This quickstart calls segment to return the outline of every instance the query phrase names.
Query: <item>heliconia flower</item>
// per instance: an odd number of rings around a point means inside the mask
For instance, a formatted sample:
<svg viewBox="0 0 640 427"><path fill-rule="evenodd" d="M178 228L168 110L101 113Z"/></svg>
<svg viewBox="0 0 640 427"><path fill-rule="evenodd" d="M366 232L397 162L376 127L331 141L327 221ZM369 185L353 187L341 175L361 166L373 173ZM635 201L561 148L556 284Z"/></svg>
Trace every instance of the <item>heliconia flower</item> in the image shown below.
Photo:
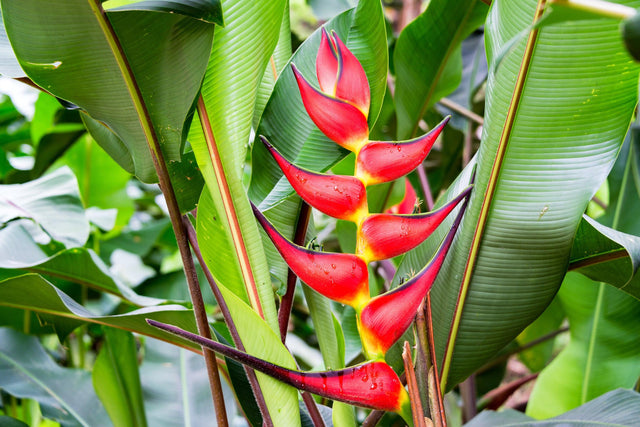
<svg viewBox="0 0 640 427"><path fill-rule="evenodd" d="M466 201L457 216L452 227L429 263L414 277L395 289L371 299L362 310L358 319L358 328L365 353L369 359L377 359L382 358L388 349L398 340L411 324L421 303L432 286L450 247L465 210L466 206Z"/></svg>
<svg viewBox="0 0 640 427"><path fill-rule="evenodd" d="M407 141L400 142L384 141L373 141L364 145L357 155L355 176L359 177L366 185L370 185L394 180L407 174L416 168L425 159L444 127L449 121L450 115L428 133L420 137Z"/></svg>
<svg viewBox="0 0 640 427"><path fill-rule="evenodd" d="M365 187L359 179L352 176L322 174L306 170L294 165L285 159L262 135L260 138L276 161L298 195L310 205L324 213L335 218L349 220L358 223L368 214L367 200Z"/></svg>
<svg viewBox="0 0 640 427"><path fill-rule="evenodd" d="M412 214L419 200L415 191L409 180L410 179L405 178L405 194L402 201L392 206L385 211L385 213L392 214Z"/></svg>
<svg viewBox="0 0 640 427"><path fill-rule="evenodd" d="M348 150L356 152L368 141L368 127L367 118L359 108L347 101L339 99L319 91L309 84L292 63L292 68L299 88L304 106L309 116L316 125L327 137Z"/></svg>
<svg viewBox="0 0 640 427"><path fill-rule="evenodd" d="M358 256L350 254L313 251L295 244L291 242L281 235L256 207L252 204L253 210L256 217L277 249L293 272L306 284L324 296L341 303L350 305L358 309L370 299L368 285L368 273L367 266Z"/></svg>
<svg viewBox="0 0 640 427"><path fill-rule="evenodd" d="M176 335L205 347L272 377L299 390L310 392L319 396L367 408L395 412L401 415L411 426L411 415L409 397L396 373L385 362L379 361L365 363L337 371L317 372L302 372L285 368L266 361L215 341L207 339L174 326L155 321L151 319L145 319L150 325Z"/></svg>
<svg viewBox="0 0 640 427"><path fill-rule="evenodd" d="M316 62L316 69L320 90L326 94L348 102L357 107L367 118L370 104L370 90L366 74L359 61L334 32L329 36L323 27L321 34L321 41Z"/></svg>
<svg viewBox="0 0 640 427"><path fill-rule="evenodd" d="M455 207L470 193L473 186L469 186L458 196L437 210L428 213L409 215L381 214L370 214L363 222L358 232L356 253L362 257L367 262L395 257L412 249L424 241L444 220Z"/></svg>

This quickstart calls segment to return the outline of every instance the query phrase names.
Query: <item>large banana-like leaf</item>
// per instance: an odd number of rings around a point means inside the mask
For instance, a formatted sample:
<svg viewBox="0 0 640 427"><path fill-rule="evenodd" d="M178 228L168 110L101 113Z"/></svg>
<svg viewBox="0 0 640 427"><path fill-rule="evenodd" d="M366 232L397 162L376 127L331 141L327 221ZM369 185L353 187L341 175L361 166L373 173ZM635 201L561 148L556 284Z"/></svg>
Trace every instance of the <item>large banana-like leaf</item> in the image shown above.
<svg viewBox="0 0 640 427"><path fill-rule="evenodd" d="M64 167L38 179L22 184L0 185L0 223L5 223L22 218L32 220L54 240L59 241L68 248L83 246L89 237L89 224L82 203L79 192L78 183L75 176L69 168ZM2 266L10 268L12 259L19 263L26 254L6 252L7 257L2 261ZM7 230L0 230L1 235ZM1 251L9 249L5 247Z"/></svg>
<svg viewBox="0 0 640 427"><path fill-rule="evenodd" d="M568 317L571 330L571 337L567 346L541 373L537 380L527 408L527 413L536 418L547 418L564 413L616 388L632 388L640 375L640 355L637 350L640 339L640 301L604 283L595 282L579 274L571 272L567 275L558 295L561 303Z"/></svg>
<svg viewBox="0 0 640 427"><path fill-rule="evenodd" d="M202 102L190 128L189 138L207 186L208 194L201 197L211 199L207 209L198 209L198 238L204 259L221 285L233 290L240 297L251 302L252 307L259 312L274 330L278 330L275 306L267 264L255 221L243 183L244 165L259 84L277 43L285 4L285 0L269 1L237 1L227 0L222 3L225 11L225 28L217 31L202 89ZM215 267L221 250L217 242L219 238L229 243L221 251L230 251L228 255L237 259L231 266L236 270L225 269L225 275L216 275L220 270Z"/></svg>
<svg viewBox="0 0 640 427"><path fill-rule="evenodd" d="M638 70L624 50L616 20L585 20L546 26L511 44L512 38L533 25L545 2L495 0L492 5L485 28L490 71L487 87L485 126L477 159L476 186L461 228L444 267L431 292L437 355L446 389L451 389L510 341L543 311L559 288L565 273L575 232L587 203L606 177L614 162L635 107ZM419 269L428 260L430 243L407 257L405 268Z"/></svg>
<svg viewBox="0 0 640 427"><path fill-rule="evenodd" d="M615 390L578 408L549 420L537 421L521 412L510 409L498 412L490 411L483 411L464 427L489 427L500 426L521 427L539 427L551 425L569 427L621 426L627 426L636 424L640 413L640 394L629 390Z"/></svg>
<svg viewBox="0 0 640 427"><path fill-rule="evenodd" d="M605 226L588 217L584 216L576 234L576 239L571 252L570 266L572 270L576 270L594 280L609 283L640 300L640 275L637 274L640 263L640 237L621 232Z"/></svg>
<svg viewBox="0 0 640 427"><path fill-rule="evenodd" d="M43 0L2 0L2 9L5 28L22 69L37 84L54 95L78 105L88 113L96 126L106 126L116 134L109 138L98 138L103 147L119 161L120 165L146 182L156 181L156 177L149 146L158 140L167 160L179 160L181 156L182 128L199 88L209 55L213 34L213 25L180 13L169 13L145 10L130 10L103 12L99 0L63 0L54 2ZM202 14L208 16L206 8L201 10Z"/></svg>
<svg viewBox="0 0 640 427"><path fill-rule="evenodd" d="M90 373L79 369L62 368L49 356L36 337L27 336L8 328L0 328L0 382L0 386L9 393L20 398L32 398L39 402L45 415L67 426L104 427L113 425L96 395L91 384Z"/></svg>
<svg viewBox="0 0 640 427"><path fill-rule="evenodd" d="M265 136L286 158L300 166L316 171L325 171L348 153L321 133L309 117L302 103L299 91L291 68L288 63L279 76L256 133ZM380 111L386 87L387 65L386 33L381 5L378 0L361 0L357 7L342 13L325 24L327 31L334 30L362 64L368 79L371 91L371 106L368 120L371 129ZM279 203L294 192L275 162L263 145L258 143L254 145L252 152L252 178L249 190L250 198L264 211ZM303 43L290 60L310 82L317 82L315 63L320 40L320 33L318 29Z"/></svg>
<svg viewBox="0 0 640 427"><path fill-rule="evenodd" d="M155 307L148 307L122 314L107 316L96 315L90 312L48 281L36 274L27 274L0 281L0 306L12 307L36 312L42 317L55 324L55 317L66 319L76 326L89 322L111 326L145 335L167 341L185 348L198 351L198 347L184 340L178 338L174 339L170 335L148 325L144 319L149 318L176 325L195 332L196 328L193 311L179 305L167 305Z"/></svg>
<svg viewBox="0 0 640 427"><path fill-rule="evenodd" d="M429 3L425 11L417 18L403 29L398 39L394 52L394 61L396 72L396 85L395 100L398 120L397 129L398 139L403 140L416 136L418 125L428 108L432 107L440 98L455 90L461 80L462 62L460 47L461 42L484 21L488 8L486 4L479 0L465 0L452 7L448 0L437 0Z"/></svg>

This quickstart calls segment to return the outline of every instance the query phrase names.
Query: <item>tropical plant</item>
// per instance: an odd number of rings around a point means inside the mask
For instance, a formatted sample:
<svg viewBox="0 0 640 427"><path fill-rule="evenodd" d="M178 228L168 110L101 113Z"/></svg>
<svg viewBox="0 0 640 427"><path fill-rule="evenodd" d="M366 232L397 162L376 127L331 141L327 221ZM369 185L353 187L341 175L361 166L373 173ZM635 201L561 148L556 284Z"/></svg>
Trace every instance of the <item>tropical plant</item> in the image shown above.
<svg viewBox="0 0 640 427"><path fill-rule="evenodd" d="M397 5L361 0L351 9L334 2L174 0L1 0L0 73L40 90L33 117L28 119L5 97L0 105L0 365L1 425L212 425L246 424L283 426L312 425L536 425L535 418L550 418L574 426L603 421L632 426L639 416L640 225L635 208L640 203L637 125L633 123L638 91L638 1L596 2L590 0L462 1L431 0L421 14L410 1ZM514 406L514 393L525 388L526 413L479 411ZM314 16L331 18L319 26Z"/></svg>

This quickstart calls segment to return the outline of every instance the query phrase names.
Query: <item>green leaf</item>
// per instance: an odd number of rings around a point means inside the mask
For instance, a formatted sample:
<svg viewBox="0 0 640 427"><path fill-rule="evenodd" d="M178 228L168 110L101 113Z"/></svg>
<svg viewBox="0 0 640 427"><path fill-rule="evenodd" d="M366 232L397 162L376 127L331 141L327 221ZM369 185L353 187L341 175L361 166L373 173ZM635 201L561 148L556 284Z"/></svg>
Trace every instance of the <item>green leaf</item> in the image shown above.
<svg viewBox="0 0 640 427"><path fill-rule="evenodd" d="M276 45L285 7L285 0L264 2L228 0L222 3L225 11L225 28L217 30L201 92L206 117L195 116L191 127L189 138L216 211L199 209L198 216L213 216L222 222L222 231L233 250L223 256L237 258L243 267L242 281L231 283L222 281L221 286L228 286L243 300L247 294L254 306L259 304L266 320L277 331L277 316L267 264L255 221L243 183L242 177L258 89L258 83L262 77ZM205 260L219 257L218 247L200 243ZM209 120L214 140L206 140L201 121ZM202 232L198 231L199 242L204 239ZM240 289L243 285L247 292Z"/></svg>
<svg viewBox="0 0 640 427"><path fill-rule="evenodd" d="M467 0L460 2L454 7L446 0L436 0L430 2L423 13L403 29L398 38L394 52L394 61L396 73L396 87L395 98L398 120L397 139L404 140L416 136L419 122L430 107L442 97L452 92L460 83L462 71L461 42L483 22L489 7L480 0Z"/></svg>
<svg viewBox="0 0 640 427"><path fill-rule="evenodd" d="M220 287L246 351L246 352L269 362L291 369L296 369L296 364L292 356L280 340L279 333L274 332L272 328L253 311L247 304L226 288ZM281 425L294 427L300 425L300 419L298 405L297 390L291 387L260 373L256 373L261 390L266 402L270 415L275 426Z"/></svg>
<svg viewBox="0 0 640 427"><path fill-rule="evenodd" d="M560 328L565 316L560 300L556 297L541 315L520 334L517 338L517 343L522 346L555 332ZM544 368L552 358L555 341L554 339L549 339L544 342L536 344L535 346L519 353L519 358L527 367L532 372L538 372Z"/></svg>
<svg viewBox="0 0 640 427"><path fill-rule="evenodd" d="M197 227L198 243L200 247L204 261L218 284L231 290L244 301L248 302L247 295L240 265L236 256L228 220L222 211L218 210L211 197L211 192L205 187L198 204Z"/></svg>
<svg viewBox="0 0 640 427"><path fill-rule="evenodd" d="M138 368L137 352L135 339L131 333L111 328L104 328L105 341L94 365L92 375L94 388L104 405L114 425L126 427L143 427L147 425Z"/></svg>
<svg viewBox="0 0 640 427"><path fill-rule="evenodd" d="M61 251L51 256L47 256L41 252L39 257L29 261L21 260L7 263L6 258L0 257L0 268L19 269L55 277L89 287L98 291L115 295L135 305L144 306L156 305L164 301L159 299L138 295L128 287L112 276L108 267L92 250L83 248L74 248ZM20 270L11 275L21 275ZM31 239L26 236L22 239ZM24 247L18 250L24 251ZM0 254L4 252L0 248ZM29 255L34 252L30 250Z"/></svg>
<svg viewBox="0 0 640 427"><path fill-rule="evenodd" d="M634 425L640 415L640 394L627 390L615 390L578 408L549 420L537 421L519 412L510 409L500 412L484 411L464 427L490 427L497 426L530 427L556 425L560 425L569 427L624 426Z"/></svg>
<svg viewBox="0 0 640 427"><path fill-rule="evenodd" d="M111 0L106 2L103 6L107 9L112 9L117 7L117 10L138 10L161 11L183 15L219 25L224 25L220 0L182 0L178 1L172 0Z"/></svg>
<svg viewBox="0 0 640 427"><path fill-rule="evenodd" d="M0 416L0 424L4 427L28 427L28 425L18 420L4 415Z"/></svg>
<svg viewBox="0 0 640 427"><path fill-rule="evenodd" d="M156 180L149 147L155 137L159 141L167 161L180 159L182 143L182 128L199 88L210 50L214 26L180 14L138 10L101 12L94 1L72 0L53 2L7 0L2 2L3 17L7 33L21 65L31 80L51 93L84 109L94 120L105 124L121 141L98 138L103 147L123 165L123 143L129 156L128 170L147 183Z"/></svg>
<svg viewBox="0 0 640 427"><path fill-rule="evenodd" d="M605 282L613 285L640 300L640 277L637 273L640 266L640 237L624 233L605 226L585 215L582 219L577 231L570 259L570 268L577 271L593 280Z"/></svg>
<svg viewBox="0 0 640 427"><path fill-rule="evenodd" d="M86 135L70 148L65 154L62 161L73 170L77 178L83 202L86 207L94 206L104 209L117 209L116 225L121 227L127 224L134 211L134 201L126 194L126 187L132 176L121 168L90 136ZM173 163L169 161L169 167Z"/></svg>
<svg viewBox="0 0 640 427"><path fill-rule="evenodd" d="M8 38L6 32L2 18L2 12L0 9L0 74L6 76L15 78L24 76L24 73L14 53Z"/></svg>
<svg viewBox="0 0 640 427"><path fill-rule="evenodd" d="M346 155L346 151L323 135L312 122L303 106L297 85L289 64L287 64L277 80L271 97L266 107L256 134L265 136L286 158L302 167L317 171L325 171ZM324 25L327 31L334 30L362 64L368 79L371 90L371 104L369 116L369 124L372 128L380 110L386 87L387 65L386 34L381 4L378 0L364 0L359 2L357 7L342 13ZM262 144L254 144L252 152L253 171L249 192L250 197L264 212L294 192L275 162ZM316 82L315 62L320 40L320 33L318 29L303 43L290 60L311 82Z"/></svg>
<svg viewBox="0 0 640 427"><path fill-rule="evenodd" d="M586 20L543 27L535 37L535 48L524 51L528 40L522 39L503 56L499 67L495 68L496 54L534 20L536 1L514 2L494 0L485 28L490 72L487 84L486 117L481 147L478 154L475 187L463 222L443 268L431 292L437 353L448 390L483 364L544 311L559 288L565 273L575 232L590 199L601 185L613 165L635 106L638 69L623 49L616 20ZM426 262L443 234L438 231L423 248L405 258L404 272L419 270ZM469 179L472 163L445 197L450 200ZM519 70L527 68L527 73L518 78Z"/></svg>
<svg viewBox="0 0 640 427"><path fill-rule="evenodd" d="M254 128L258 127L264 109L271 95L277 79L279 75L286 65L291 56L291 38L289 2L287 0L283 15L279 33L278 41L269 62L264 71L257 94L255 109L252 123Z"/></svg>
<svg viewBox="0 0 640 427"><path fill-rule="evenodd" d="M45 417L54 419L65 425L79 425L89 427L108 426L112 425L101 403L93 390L89 372L75 369L63 368L54 363L35 337L27 336L7 328L0 328L0 370L3 374L0 378L0 387L13 396L33 399L39 402Z"/></svg>
<svg viewBox="0 0 640 427"><path fill-rule="evenodd" d="M84 212L76 179L72 172L68 168L64 167L36 180L22 184L0 186L0 201L0 224L19 218L29 218L39 225L51 238L64 244L67 248L83 246L89 235L89 224Z"/></svg>
<svg viewBox="0 0 640 427"><path fill-rule="evenodd" d="M632 388L640 375L640 356L637 349L640 338L640 302L618 290L603 283L595 282L581 275L572 272L567 274L558 295L569 320L571 335L569 343L555 359L543 370L538 378L527 407L527 414L537 418L547 418L563 413L616 388Z"/></svg>
<svg viewBox="0 0 640 427"><path fill-rule="evenodd" d="M52 321L58 316L76 323L76 327L86 322L96 323L111 326L164 340L189 349L197 349L197 346L179 338L174 338L170 335L148 325L144 319L149 318L175 325L195 333L196 327L192 311L180 305L167 305L143 308L122 314L107 316L94 315L52 284L37 274L27 274L22 276L7 279L0 282L0 305L34 311Z"/></svg>
<svg viewBox="0 0 640 427"><path fill-rule="evenodd" d="M154 426L179 427L191 427L211 425L214 411L208 379L203 373L206 369L203 357L199 355L154 339L150 339L145 341L144 350L145 357L140 369L140 374L147 413L149 425ZM228 417L232 426L235 406L232 395L223 380L222 384Z"/></svg>

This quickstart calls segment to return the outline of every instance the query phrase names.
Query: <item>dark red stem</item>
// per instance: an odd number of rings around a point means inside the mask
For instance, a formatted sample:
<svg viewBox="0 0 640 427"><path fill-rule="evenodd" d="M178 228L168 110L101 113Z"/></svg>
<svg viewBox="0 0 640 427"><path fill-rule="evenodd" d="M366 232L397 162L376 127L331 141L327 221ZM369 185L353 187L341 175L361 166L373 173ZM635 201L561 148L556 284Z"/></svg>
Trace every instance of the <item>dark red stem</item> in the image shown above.
<svg viewBox="0 0 640 427"><path fill-rule="evenodd" d="M292 305L295 293L295 288L297 277L289 267L287 277L287 287L286 292L281 301L278 313L278 319L281 338L282 342L285 342ZM306 202L302 201L295 232L293 243L302 246L304 243L306 233L310 218L310 207Z"/></svg>

